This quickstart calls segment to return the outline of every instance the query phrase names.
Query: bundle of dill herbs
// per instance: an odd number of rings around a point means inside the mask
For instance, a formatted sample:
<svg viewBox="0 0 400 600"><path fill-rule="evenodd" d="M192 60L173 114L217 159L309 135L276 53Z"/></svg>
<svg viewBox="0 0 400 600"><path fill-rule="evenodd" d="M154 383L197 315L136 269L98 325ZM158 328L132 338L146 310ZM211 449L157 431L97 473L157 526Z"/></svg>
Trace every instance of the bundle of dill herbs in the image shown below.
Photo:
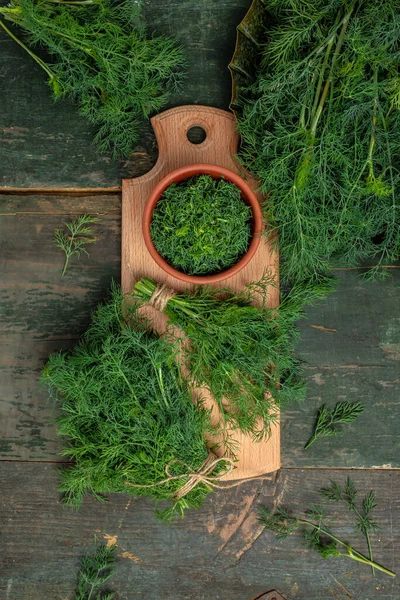
<svg viewBox="0 0 400 600"><path fill-rule="evenodd" d="M220 408L224 424L252 435L256 441L269 437L271 423L275 421L279 407L303 398L305 389L300 361L294 356L294 346L299 336L294 324L302 315L304 305L324 296L330 289L327 282L312 286L299 285L294 287L288 295L282 295L280 309L268 309L265 305L269 286L274 285L274 277L267 273L262 280L249 286L240 294L228 289L216 289L206 286L198 286L192 291L173 295L168 301L164 309L170 323L184 333L184 337L178 336L183 360L195 386L208 388ZM133 298L145 303L150 302L157 286L155 282L145 277L134 285ZM259 306L253 305L256 298L261 301Z"/></svg>
<svg viewBox="0 0 400 600"><path fill-rule="evenodd" d="M10 5L0 7L0 25L45 71L55 99L69 97L78 102L79 112L95 126L97 131L94 140L100 150L111 153L114 158L118 156L127 157L132 153L138 140L138 128L142 119L160 110L167 100L169 90L175 87L182 78L181 69L184 61L181 49L167 37L148 37L141 11L141 1L131 0L116 2L108 0L11 0ZM44 47L51 55L51 64L35 54L31 47ZM19 30L26 39L26 45L19 35Z"/></svg>
<svg viewBox="0 0 400 600"><path fill-rule="evenodd" d="M123 301L122 293L114 288L111 300L97 309L93 316L92 323L78 346L70 353L59 352L51 355L41 378L59 407L58 433L69 441L69 447L62 452L74 462L61 470L61 488L64 503L78 507L87 493L102 501L104 493L122 493L172 501L172 505L161 513L163 519L183 514L186 508L199 506L211 488L202 482L197 485L183 497L175 499L175 495L188 479L185 475L200 469L209 455L204 436L212 431L208 413L199 403L193 404L190 391L177 366L174 346L151 331L146 321L137 314L137 305ZM225 465L220 462L211 473L218 474Z"/></svg>
<svg viewBox="0 0 400 600"><path fill-rule="evenodd" d="M382 0L374 2L367 0L264 0L267 27L264 33L263 58L256 80L241 96L243 110L239 125L243 140L241 155L243 163L262 181L262 189L268 196L266 207L267 217L272 224L271 231L278 231L283 278L292 281L318 278L332 265L356 266L366 259L373 259L377 265L368 274L384 273L383 267L398 258L400 247L400 210L399 206L400 160L400 0Z"/></svg>

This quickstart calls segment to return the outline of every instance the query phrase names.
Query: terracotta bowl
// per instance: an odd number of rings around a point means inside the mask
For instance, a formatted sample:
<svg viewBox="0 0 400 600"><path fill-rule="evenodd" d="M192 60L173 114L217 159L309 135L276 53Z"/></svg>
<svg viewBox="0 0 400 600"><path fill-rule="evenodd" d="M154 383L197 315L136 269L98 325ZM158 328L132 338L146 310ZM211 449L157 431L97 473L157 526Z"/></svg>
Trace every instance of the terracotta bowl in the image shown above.
<svg viewBox="0 0 400 600"><path fill-rule="evenodd" d="M145 244L150 254L157 264L168 274L187 283L202 284L210 284L224 280L236 274L246 266L254 255L260 242L262 230L262 215L259 203L254 193L248 184L238 175L227 169L210 164L195 164L179 168L171 172L160 181L153 189L145 205L143 216L142 227ZM251 208L253 216L252 221L252 231L250 244L248 250L237 263L228 269L211 275L189 275L179 271L166 262L158 252L152 242L150 231L153 210L167 187L173 183L178 183L195 176L205 174L217 179L223 178L235 184L242 191L242 198Z"/></svg>

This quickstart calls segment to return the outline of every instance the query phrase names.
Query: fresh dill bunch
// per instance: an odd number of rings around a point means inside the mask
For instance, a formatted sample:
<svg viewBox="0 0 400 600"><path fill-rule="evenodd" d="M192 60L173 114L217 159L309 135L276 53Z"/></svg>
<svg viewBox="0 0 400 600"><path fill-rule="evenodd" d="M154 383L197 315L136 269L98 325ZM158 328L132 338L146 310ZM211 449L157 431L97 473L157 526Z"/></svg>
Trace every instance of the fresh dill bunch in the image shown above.
<svg viewBox="0 0 400 600"><path fill-rule="evenodd" d="M93 553L86 555L82 558L81 568L78 574L78 582L74 600L112 600L116 595L112 592L103 592L99 589L115 573L116 551L116 546L101 545Z"/></svg>
<svg viewBox="0 0 400 600"><path fill-rule="evenodd" d="M320 407L317 415L317 419L312 436L303 449L306 449L318 439L329 436L343 435L343 431L336 426L339 425L353 422L364 410L364 404L361 402L355 402L339 401L332 411L325 404Z"/></svg>
<svg viewBox="0 0 400 600"><path fill-rule="evenodd" d="M299 336L294 324L300 317L305 303L324 296L327 290L325 285L309 287L298 285L288 296L283 297L279 309L267 309L265 303L269 286L274 285L274 277L267 273L261 281L250 285L242 293L236 293L231 290L199 286L192 291L177 294L169 300L164 310L169 319L169 323L184 333L181 351L184 363L195 385L207 388L219 406L223 420L233 429L237 428L252 435L257 441L269 436L271 423L275 422L280 407L304 397L305 387L302 375L301 362L294 356L294 346ZM146 277L135 283L133 294L134 298L145 303L149 301L156 288L156 283ZM262 299L262 306L254 306L255 298Z"/></svg>
<svg viewBox="0 0 400 600"><path fill-rule="evenodd" d="M371 515L372 510L376 507L376 494L371 490L361 502L361 507L357 507L357 495L358 493L354 484L348 477L343 488L335 482L330 479L330 485L321 489L320 493L325 498L331 501L340 502L346 505L348 509L354 513L356 517L356 531L364 535L367 542L369 554L369 558L373 561L372 547L369 533L379 529L379 527L373 519ZM375 571L373 566L370 567L374 576Z"/></svg>
<svg viewBox="0 0 400 600"><path fill-rule="evenodd" d="M372 568L379 570L390 576L395 577L395 573L372 560L372 552L370 557L363 555L351 545L334 534L326 523L326 518L323 508L318 505L310 505L304 516L299 516L291 514L287 509L278 507L271 512L266 506L259 505L259 521L264 525L266 529L274 532L277 539L284 539L299 530L307 547L314 550L325 559L335 557L344 557L369 566Z"/></svg>
<svg viewBox="0 0 400 600"><path fill-rule="evenodd" d="M153 211L150 231L153 244L159 253L171 266L184 273L192 275L200 275L213 274L233 266L246 252L250 243L251 229L251 208L243 201L240 189L234 184L223 179L215 179L208 175L201 175L169 186L164 192Z"/></svg>
<svg viewBox="0 0 400 600"><path fill-rule="evenodd" d="M102 152L110 153L114 157L128 157L133 151L138 140L138 128L141 121L162 108L168 100L168 92L176 87L182 79L183 54L181 49L168 37L148 37L141 11L141 3L134 0L115 2L111 0L78 0L71 2L60 0L12 0L7 7L0 7L0 25L46 71L49 85L55 98L71 98L77 102L80 114L86 117L96 128L95 143ZM45 62L30 49L38 46L45 48L51 57L51 62ZM10 21L27 37L26 45L14 32L14 26L10 29L1 17Z"/></svg>
<svg viewBox="0 0 400 600"><path fill-rule="evenodd" d="M61 275L64 276L69 263L69 259L75 255L78 257L83 253L89 256L88 252L84 246L88 244L95 243L96 239L93 235L92 229L89 225L96 223L98 219L89 215L85 214L74 218L69 222L63 224L68 228L69 234L60 229L56 229L54 233L54 242L56 246L64 251L66 257L63 269Z"/></svg>
<svg viewBox="0 0 400 600"><path fill-rule="evenodd" d="M383 0L377 3L366 0L314 0L310 3L292 0L264 0L267 26L264 33L263 59L255 82L241 92L242 113L239 119L239 127L242 137L241 158L244 164L259 179L266 198L265 212L270 224L271 239L279 239L282 280L292 282L309 278L318 280L331 266L359 266L366 258L377 260L374 274L398 258L400 249L400 212L399 201L400 179L400 0Z"/></svg>
<svg viewBox="0 0 400 600"><path fill-rule="evenodd" d="M41 378L59 409L58 434L66 439L68 446L62 454L69 457L74 463L60 470L63 502L74 507L79 507L85 495L90 494L102 501L104 494L123 493L170 501L170 507L159 515L164 518L171 518L183 513L188 507L198 507L211 489L205 482L198 483L185 497L174 500L175 495L189 478L189 473L197 472L208 457L205 436L215 431L210 424L210 416L199 401L195 406L192 400L191 391L182 376L175 358L176 347L150 330L148 322L138 315L136 303L125 301L119 288L114 288L109 302L98 307L93 315L91 324L78 345L70 352L59 352L51 355ZM216 476L226 466L220 462L211 474Z"/></svg>

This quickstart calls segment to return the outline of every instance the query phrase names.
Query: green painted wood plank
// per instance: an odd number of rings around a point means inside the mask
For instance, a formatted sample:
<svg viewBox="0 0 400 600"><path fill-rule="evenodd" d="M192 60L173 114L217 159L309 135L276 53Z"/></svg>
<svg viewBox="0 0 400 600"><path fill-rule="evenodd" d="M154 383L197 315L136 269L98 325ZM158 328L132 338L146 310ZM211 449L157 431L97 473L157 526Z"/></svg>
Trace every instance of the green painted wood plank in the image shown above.
<svg viewBox="0 0 400 600"><path fill-rule="evenodd" d="M112 280L120 281L120 196L112 196L79 198L23 197L4 197L0 202L0 237L1 241L0 268L2 275L0 283L0 340L2 351L0 358L0 456L8 459L63 460L59 455L62 445L55 433L54 412L38 382L41 370L51 352L71 347L87 327L92 309L106 297ZM99 241L89 248L90 256L72 262L64 278L60 276L63 264L63 253L54 246L52 239L54 230L74 215L86 213L94 214L100 219L95 229Z"/></svg>
<svg viewBox="0 0 400 600"><path fill-rule="evenodd" d="M103 187L120 185L120 179L141 175L148 171L157 159L153 133L149 124L143 126L139 144L132 156L119 164L98 153L92 145L93 130L83 118L78 116L74 103L66 101L53 102L41 68L0 29L0 104L2 108L0 116L0 187ZM235 28L247 10L250 0L225 0L218 2L214 0L186 0L182 2L163 0L150 0L144 4L150 31L175 37L186 50L188 76L182 90L171 98L170 106L188 103L205 104L227 109L230 98L230 78L227 66L232 55L235 41Z"/></svg>
<svg viewBox="0 0 400 600"><path fill-rule="evenodd" d="M400 466L400 433L396 425L400 417L400 269L393 269L391 278L384 282L367 282L360 278L360 270L347 270L334 272L339 281L336 291L324 301L306 310L307 319L299 323L301 337L298 347L298 354L308 365L305 370L308 386L307 400L299 407L292 407L284 413L281 432L283 462L284 466L340 466L345 467ZM364 414L354 423L343 428L343 436L325 438L316 442L305 452L303 448L310 436L319 406L324 403L333 408L339 400L362 401L365 405Z"/></svg>
<svg viewBox="0 0 400 600"><path fill-rule="evenodd" d="M270 589L276 588L289 600L327 600L334 597L346 600L342 585L354 600L393 600L400 595L400 582L379 574L374 579L369 569L345 559L324 560L305 548L297 534L286 540L277 541L272 533L263 532L257 520L258 504L262 503L270 507L275 503L295 511L305 509L308 503L317 499L316 491L332 479L343 482L347 474L333 470L283 470L272 481L247 483L237 488L211 494L199 510L187 513L187 518L168 527L155 519L152 505L145 499L129 499L124 496L113 496L107 504L88 499L77 513L59 504L58 481L53 464L4 463L0 464L2 542L1 598L29 600L72 598L80 557L95 546L95 541L116 540L119 566L109 586L117 592L120 600L148 599L179 600L248 600ZM375 517L381 528L372 538L376 560L396 571L400 571L400 509L399 478L394 471L353 471L352 477L361 495L376 489L378 500ZM348 511L332 505L334 531L366 552L365 542L353 532Z"/></svg>
<svg viewBox="0 0 400 600"><path fill-rule="evenodd" d="M306 310L306 319L300 323L301 339L298 349L300 355L309 365L346 364L383 365L400 357L400 312L399 308L400 292L400 268L390 269L391 277L385 281L370 282L363 280L361 276L364 271L360 269L336 271L332 272L339 283L335 292L324 301Z"/></svg>
<svg viewBox="0 0 400 600"><path fill-rule="evenodd" d="M38 376L49 353L72 346L88 325L91 309L106 297L112 279L119 280L120 264L120 197L114 196L81 198L41 196L5 197L0 202L0 236L2 243L0 266L3 277L0 284L1 341L4 349L0 359L1 434L3 441L0 457L14 459L61 460L58 454L61 447L53 425L54 415L38 385ZM356 271L339 272L340 284L335 294L307 311L308 320L300 323L302 338L298 346L300 355L309 363L305 371L309 384L307 400L300 406L292 406L282 414L282 458L284 466L357 467L387 466L400 467L400 436L397 425L400 415L400 361L396 350L398 341L398 279L400 271L394 271L393 279L377 284L361 282ZM99 216L100 220L95 230L100 240L89 248L90 255L72 263L64 278L60 277L64 256L52 243L53 230L73 215L86 212ZM310 434L318 407L324 402L333 407L340 398L365 402L366 410L360 419L346 429L343 437L330 438L317 442L305 453L303 448Z"/></svg>
<svg viewBox="0 0 400 600"><path fill-rule="evenodd" d="M305 371L308 384L307 399L298 407L292 407L284 411L281 428L282 461L285 466L306 467L312 466L369 467L400 467L400 435L397 424L400 418L400 381L399 364L389 362L385 365L376 366L356 365L352 366L340 365L308 367ZM332 408L341 400L353 402L362 401L365 406L364 412L354 423L342 426L343 434L315 441L308 449L304 451L304 446L311 436L319 407L324 403Z"/></svg>

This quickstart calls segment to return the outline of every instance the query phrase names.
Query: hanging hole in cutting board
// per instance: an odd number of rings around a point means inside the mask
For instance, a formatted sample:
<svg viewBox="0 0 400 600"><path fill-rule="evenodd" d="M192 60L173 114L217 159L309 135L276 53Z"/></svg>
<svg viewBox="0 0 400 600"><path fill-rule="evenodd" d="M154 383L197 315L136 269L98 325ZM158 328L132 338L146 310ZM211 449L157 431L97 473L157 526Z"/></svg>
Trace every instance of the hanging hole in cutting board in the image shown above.
<svg viewBox="0 0 400 600"><path fill-rule="evenodd" d="M192 126L187 132L187 138L192 144L196 145L200 144L204 142L207 136L206 132L202 127L198 126Z"/></svg>

